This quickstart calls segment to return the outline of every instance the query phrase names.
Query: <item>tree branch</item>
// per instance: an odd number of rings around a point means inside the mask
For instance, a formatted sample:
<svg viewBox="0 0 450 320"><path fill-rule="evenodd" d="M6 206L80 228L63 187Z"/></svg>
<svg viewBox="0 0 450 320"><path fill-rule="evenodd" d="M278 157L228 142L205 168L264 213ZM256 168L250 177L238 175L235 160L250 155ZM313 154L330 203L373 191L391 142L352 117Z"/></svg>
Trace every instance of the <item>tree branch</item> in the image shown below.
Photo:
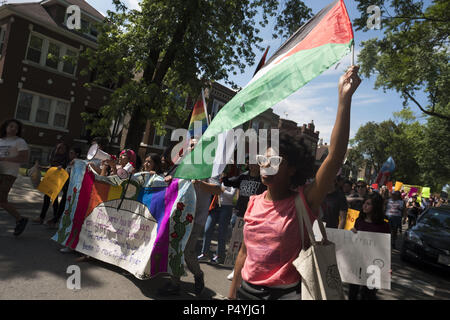
<svg viewBox="0 0 450 320"><path fill-rule="evenodd" d="M448 116L438 113L424 109L419 103L408 91L404 90L402 92L417 105L422 112L430 116L434 116L445 120L450 121L450 116Z"/></svg>

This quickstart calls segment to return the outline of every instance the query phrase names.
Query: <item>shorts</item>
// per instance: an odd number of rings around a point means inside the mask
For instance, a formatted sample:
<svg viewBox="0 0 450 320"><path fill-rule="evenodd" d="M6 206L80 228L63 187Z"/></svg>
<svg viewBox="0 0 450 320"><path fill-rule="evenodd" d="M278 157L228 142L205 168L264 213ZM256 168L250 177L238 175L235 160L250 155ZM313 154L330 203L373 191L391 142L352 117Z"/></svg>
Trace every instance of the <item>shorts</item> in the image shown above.
<svg viewBox="0 0 450 320"><path fill-rule="evenodd" d="M0 174L0 203L7 203L8 201L8 195L16 179L16 177L15 176Z"/></svg>

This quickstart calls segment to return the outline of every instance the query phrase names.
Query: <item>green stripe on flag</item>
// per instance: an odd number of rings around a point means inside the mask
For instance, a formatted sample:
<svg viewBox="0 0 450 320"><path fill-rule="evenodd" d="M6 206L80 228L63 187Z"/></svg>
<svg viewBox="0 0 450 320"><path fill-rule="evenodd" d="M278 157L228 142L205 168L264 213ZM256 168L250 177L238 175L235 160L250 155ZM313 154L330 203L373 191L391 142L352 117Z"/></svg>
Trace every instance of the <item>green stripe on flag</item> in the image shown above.
<svg viewBox="0 0 450 320"><path fill-rule="evenodd" d="M336 63L344 56L349 53L353 38L348 44L337 44L331 43L311 49L301 51L280 62L260 78L251 83L244 88L231 100L225 105L215 117L195 148L179 165L174 177L186 179L202 179L211 177L215 147L214 137L223 132L234 128L250 120L295 92ZM210 154L209 159L202 156L206 151ZM202 159L201 163L194 162L195 158Z"/></svg>

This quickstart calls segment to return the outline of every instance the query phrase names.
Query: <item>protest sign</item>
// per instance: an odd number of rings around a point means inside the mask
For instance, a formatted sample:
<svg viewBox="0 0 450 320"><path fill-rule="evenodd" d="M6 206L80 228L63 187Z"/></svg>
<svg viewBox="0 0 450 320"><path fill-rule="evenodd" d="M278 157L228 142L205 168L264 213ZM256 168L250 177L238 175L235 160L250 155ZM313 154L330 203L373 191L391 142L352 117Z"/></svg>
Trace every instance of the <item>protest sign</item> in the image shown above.
<svg viewBox="0 0 450 320"><path fill-rule="evenodd" d="M403 183L398 181L395 183L394 191L400 191L403 185Z"/></svg>
<svg viewBox="0 0 450 320"><path fill-rule="evenodd" d="M371 185L372 189L378 190L378 184L375 183Z"/></svg>
<svg viewBox="0 0 450 320"><path fill-rule="evenodd" d="M422 192L422 197L425 198L430 198L430 194L431 192L430 187L423 187Z"/></svg>
<svg viewBox="0 0 450 320"><path fill-rule="evenodd" d="M44 177L37 187L38 190L50 197L52 204L56 198L61 191L64 185L69 177L69 174L63 169L59 169L56 167L49 168Z"/></svg>
<svg viewBox="0 0 450 320"><path fill-rule="evenodd" d="M178 277L184 275L184 248L191 231L195 212L196 200L194 187L190 181L174 179L168 187L163 177L146 173L139 173L132 176L130 180L121 180L117 176L101 177L86 169L88 162L77 160L72 170L66 207L58 231L52 239L63 245L102 261L121 267L140 279L148 279L161 272L168 273Z"/></svg>
<svg viewBox="0 0 450 320"><path fill-rule="evenodd" d="M388 181L386 184L386 186L390 193L391 192L392 192L393 185L392 181Z"/></svg>
<svg viewBox="0 0 450 320"><path fill-rule="evenodd" d="M244 219L241 217L237 217L234 228L233 228L231 240L230 240L228 249L224 263L224 265L230 267L234 267L235 261L239 252L241 245L243 241L243 237Z"/></svg>
<svg viewBox="0 0 450 320"><path fill-rule="evenodd" d="M391 289L391 277L390 273L391 265L391 249L390 234L368 232L358 231L356 234L351 231L339 229L326 228L327 238L336 245L336 255L339 272L341 276L342 282L367 286L370 285L379 289ZM317 241L321 241L321 235L315 233Z"/></svg>
<svg viewBox="0 0 450 320"><path fill-rule="evenodd" d="M360 211L352 209L349 208L347 212L346 223L344 229L346 230L350 230L353 228L357 218L359 217Z"/></svg>
<svg viewBox="0 0 450 320"><path fill-rule="evenodd" d="M411 197L415 194L417 194L418 190L417 188L413 187L412 186L409 190L408 195L408 197Z"/></svg>

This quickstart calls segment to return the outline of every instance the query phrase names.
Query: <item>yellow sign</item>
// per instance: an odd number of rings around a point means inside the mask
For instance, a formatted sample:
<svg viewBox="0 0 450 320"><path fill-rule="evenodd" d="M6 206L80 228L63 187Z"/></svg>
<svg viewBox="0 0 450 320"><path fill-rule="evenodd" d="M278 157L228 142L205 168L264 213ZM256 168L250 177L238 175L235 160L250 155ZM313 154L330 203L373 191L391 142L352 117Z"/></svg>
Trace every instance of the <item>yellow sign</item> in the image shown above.
<svg viewBox="0 0 450 320"><path fill-rule="evenodd" d="M430 194L431 192L430 187L423 187L422 192L422 197L425 198L430 198Z"/></svg>
<svg viewBox="0 0 450 320"><path fill-rule="evenodd" d="M352 209L349 208L347 212L346 223L344 229L347 230L351 230L354 226L357 218L359 217L360 211L359 211Z"/></svg>
<svg viewBox="0 0 450 320"><path fill-rule="evenodd" d="M402 187L403 183L398 181L395 183L395 186L394 191L400 191Z"/></svg>
<svg viewBox="0 0 450 320"><path fill-rule="evenodd" d="M61 191L64 185L69 177L69 174L63 169L59 169L56 167L51 167L46 173L44 177L40 183L37 189L43 193L50 197L52 204L56 198Z"/></svg>

